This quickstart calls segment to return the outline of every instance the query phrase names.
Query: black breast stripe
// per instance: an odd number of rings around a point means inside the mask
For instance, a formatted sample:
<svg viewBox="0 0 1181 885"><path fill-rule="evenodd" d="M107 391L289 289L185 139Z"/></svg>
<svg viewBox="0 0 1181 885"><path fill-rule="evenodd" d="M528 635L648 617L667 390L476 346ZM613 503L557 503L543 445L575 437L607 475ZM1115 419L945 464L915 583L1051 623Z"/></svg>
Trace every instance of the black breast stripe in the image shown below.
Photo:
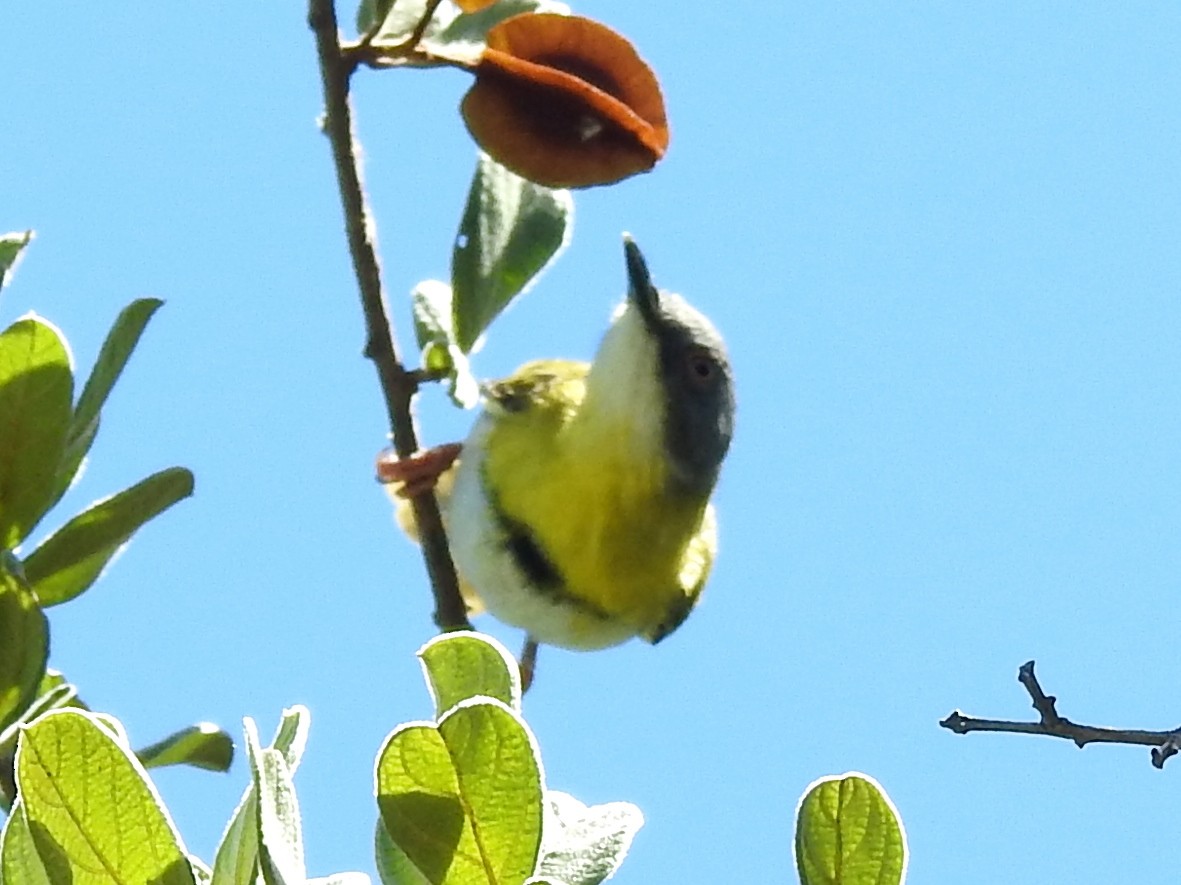
<svg viewBox="0 0 1181 885"><path fill-rule="evenodd" d="M533 586L549 595L562 595L564 584L561 574L539 546L531 531L522 524L508 518L499 509L494 507L497 519L504 532L504 546L526 578Z"/></svg>
<svg viewBox="0 0 1181 885"><path fill-rule="evenodd" d="M503 547L529 584L543 596L578 608L590 615L605 621L611 620L610 615L598 607L569 593L561 572L541 547L531 530L522 523L506 515L502 509L497 498L485 480L484 484L492 513L502 533Z"/></svg>

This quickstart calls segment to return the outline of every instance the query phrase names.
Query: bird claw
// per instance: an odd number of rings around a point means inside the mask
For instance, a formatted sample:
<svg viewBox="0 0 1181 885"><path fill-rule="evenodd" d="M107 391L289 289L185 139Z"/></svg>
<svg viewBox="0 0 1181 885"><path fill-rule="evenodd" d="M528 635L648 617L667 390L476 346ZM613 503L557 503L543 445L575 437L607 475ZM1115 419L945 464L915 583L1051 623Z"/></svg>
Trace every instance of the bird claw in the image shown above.
<svg viewBox="0 0 1181 885"><path fill-rule="evenodd" d="M383 484L397 484L396 494L401 498L410 499L434 490L440 476L452 466L461 452L462 444L451 443L429 448L416 453L408 458L399 458L394 451L387 449L378 454L376 465L376 479Z"/></svg>

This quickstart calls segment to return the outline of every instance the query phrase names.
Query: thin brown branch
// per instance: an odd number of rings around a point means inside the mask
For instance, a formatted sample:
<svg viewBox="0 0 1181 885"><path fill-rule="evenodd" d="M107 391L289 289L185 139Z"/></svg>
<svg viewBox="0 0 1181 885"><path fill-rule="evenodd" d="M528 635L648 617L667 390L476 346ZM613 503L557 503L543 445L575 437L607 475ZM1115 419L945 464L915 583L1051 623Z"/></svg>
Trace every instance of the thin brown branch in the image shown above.
<svg viewBox="0 0 1181 885"><path fill-rule="evenodd" d="M375 70L404 67L412 67L418 69L445 67L455 67L465 70L472 70L476 61L463 58L442 57L420 48L402 49L377 43L368 44L357 42L344 45L342 49L346 56L346 62L352 69L362 65Z"/></svg>
<svg viewBox="0 0 1181 885"><path fill-rule="evenodd" d="M388 312L374 240L374 227L361 180L349 100L349 88L353 65L342 53L334 0L310 0L308 22L315 35L325 101L324 128L330 142L344 215L348 243L359 289L367 331L365 354L376 366L385 402L394 448L400 457L409 457L419 449L412 411L412 401L421 375L405 368L400 359ZM424 556L435 599L435 622L443 630L470 629L434 492L424 492L412 500Z"/></svg>
<svg viewBox="0 0 1181 885"><path fill-rule="evenodd" d="M1133 729L1119 729L1079 724L1058 714L1056 706L1057 698L1044 692L1034 672L1034 661L1029 661L1019 668L1018 679L1029 695L1034 709L1040 716L1036 722L984 719L966 716L956 710L938 724L958 734L973 732L996 732L1030 734L1068 739L1074 742L1080 749L1091 743L1121 744L1152 747L1151 760L1154 767L1161 768L1167 760L1181 749L1181 727L1168 731L1153 731Z"/></svg>

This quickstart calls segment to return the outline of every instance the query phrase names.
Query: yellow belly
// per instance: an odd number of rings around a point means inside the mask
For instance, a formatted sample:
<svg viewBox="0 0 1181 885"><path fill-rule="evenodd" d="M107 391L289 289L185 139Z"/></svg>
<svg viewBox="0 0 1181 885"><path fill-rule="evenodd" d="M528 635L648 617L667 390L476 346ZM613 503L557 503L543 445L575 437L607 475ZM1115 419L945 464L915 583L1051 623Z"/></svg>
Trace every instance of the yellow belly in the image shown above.
<svg viewBox="0 0 1181 885"><path fill-rule="evenodd" d="M541 551L562 577L561 594L600 613L615 628L656 640L680 623L699 594L712 562L716 544L713 514L706 499L668 493L662 459L636 449L626 428L598 427L591 439L559 421L544 434L533 426L501 418L489 429L482 478L496 509L514 522L528 527ZM492 596L476 585L481 596Z"/></svg>

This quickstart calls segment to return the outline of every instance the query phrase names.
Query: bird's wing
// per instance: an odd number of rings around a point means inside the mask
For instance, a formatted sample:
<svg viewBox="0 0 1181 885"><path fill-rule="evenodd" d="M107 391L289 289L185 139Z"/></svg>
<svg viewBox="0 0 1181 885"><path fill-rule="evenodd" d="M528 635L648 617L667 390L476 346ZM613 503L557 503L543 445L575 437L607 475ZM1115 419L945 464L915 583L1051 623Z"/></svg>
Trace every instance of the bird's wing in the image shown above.
<svg viewBox="0 0 1181 885"><path fill-rule="evenodd" d="M590 366L582 362L559 360L538 360L524 364L511 375L499 380L486 383L483 388L487 413L496 418L527 413L550 412L558 416L573 414L585 395L585 380Z"/></svg>

